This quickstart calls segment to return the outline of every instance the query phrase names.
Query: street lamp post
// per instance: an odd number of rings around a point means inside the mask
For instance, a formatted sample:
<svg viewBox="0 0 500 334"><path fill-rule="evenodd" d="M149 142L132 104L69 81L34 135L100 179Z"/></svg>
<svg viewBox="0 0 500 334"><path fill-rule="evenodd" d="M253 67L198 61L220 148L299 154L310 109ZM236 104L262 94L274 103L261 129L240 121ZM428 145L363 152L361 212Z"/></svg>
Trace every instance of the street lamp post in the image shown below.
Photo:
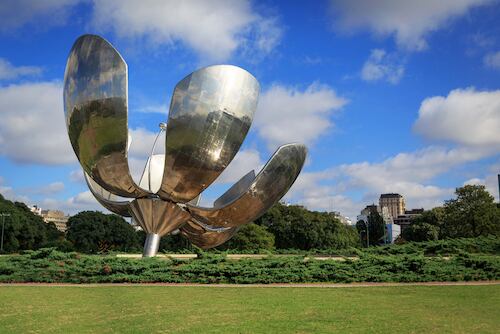
<svg viewBox="0 0 500 334"><path fill-rule="evenodd" d="M367 249L369 246L369 232L368 221L365 221L363 220L364 223L366 228L367 242Z"/></svg>
<svg viewBox="0 0 500 334"><path fill-rule="evenodd" d="M3 252L4 237L4 233L5 217L9 217L12 215L9 213L0 213L0 216L2 216L2 227L1 236L0 251Z"/></svg>

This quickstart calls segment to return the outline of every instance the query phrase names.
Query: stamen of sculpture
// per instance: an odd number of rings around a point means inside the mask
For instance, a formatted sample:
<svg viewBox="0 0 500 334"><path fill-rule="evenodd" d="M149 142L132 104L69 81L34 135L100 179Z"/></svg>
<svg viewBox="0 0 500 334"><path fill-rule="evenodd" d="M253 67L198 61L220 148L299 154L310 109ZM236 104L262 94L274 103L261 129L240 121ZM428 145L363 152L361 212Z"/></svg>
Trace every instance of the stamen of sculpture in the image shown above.
<svg viewBox="0 0 500 334"><path fill-rule="evenodd" d="M68 58L64 81L64 107L69 138L75 153L83 169L90 190L100 204L110 211L125 217L131 217L147 234L143 256L147 257L156 255L161 237L167 234L179 232L194 244L204 249L215 247L230 239L240 227L258 218L285 195L301 171L307 154L307 148L301 144L289 144L281 146L257 175L252 170L215 201L212 208L198 206L199 195L221 174L237 153L250 127L258 100L259 84L251 74L239 67L228 65L209 66L193 72L178 83L174 90L166 125L162 122L160 132L166 131L165 154L154 154L157 137L139 184L135 183L130 173L127 159L129 142L128 127L128 81L127 64L111 44L99 36L85 35L77 39Z"/></svg>

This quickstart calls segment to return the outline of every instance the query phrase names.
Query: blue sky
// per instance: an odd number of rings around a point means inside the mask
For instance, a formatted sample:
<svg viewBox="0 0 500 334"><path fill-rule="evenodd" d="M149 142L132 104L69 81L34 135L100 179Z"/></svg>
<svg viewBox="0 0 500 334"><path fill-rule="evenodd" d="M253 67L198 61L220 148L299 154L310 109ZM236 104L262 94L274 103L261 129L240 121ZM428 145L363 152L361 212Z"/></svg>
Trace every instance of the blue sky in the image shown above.
<svg viewBox="0 0 500 334"><path fill-rule="evenodd" d="M203 196L207 205L250 169L261 167L279 145L290 142L304 142L309 148L308 164L285 200L319 210L336 210L353 217L367 204L377 201L381 192L398 192L405 196L409 207L431 208L452 197L454 188L467 183L484 184L498 200L496 177L500 167L500 2L483 0L401 1L380 0L336 1L79 1L66 0L36 1L7 1L0 3L0 191L7 198L71 213L99 207L88 191L66 133L62 103L62 83L67 55L77 37L86 33L98 34L109 40L121 53L129 65L129 126L133 138L129 162L133 174L137 177L156 133L158 123L167 119L170 96L176 83L196 69L211 64L227 63L245 68L259 80L261 87L259 105L251 130L240 151L226 171Z"/></svg>

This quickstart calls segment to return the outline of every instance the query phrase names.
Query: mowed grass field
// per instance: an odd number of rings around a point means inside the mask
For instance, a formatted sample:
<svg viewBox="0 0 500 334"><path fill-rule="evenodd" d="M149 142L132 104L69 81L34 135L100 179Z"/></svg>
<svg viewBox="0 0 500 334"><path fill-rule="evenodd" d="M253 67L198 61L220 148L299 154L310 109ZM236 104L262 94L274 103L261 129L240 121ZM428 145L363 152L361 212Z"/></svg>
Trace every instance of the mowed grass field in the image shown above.
<svg viewBox="0 0 500 334"><path fill-rule="evenodd" d="M125 286L0 286L0 333L334 333L500 333L500 285L483 286L414 286L331 288L229 287Z"/></svg>

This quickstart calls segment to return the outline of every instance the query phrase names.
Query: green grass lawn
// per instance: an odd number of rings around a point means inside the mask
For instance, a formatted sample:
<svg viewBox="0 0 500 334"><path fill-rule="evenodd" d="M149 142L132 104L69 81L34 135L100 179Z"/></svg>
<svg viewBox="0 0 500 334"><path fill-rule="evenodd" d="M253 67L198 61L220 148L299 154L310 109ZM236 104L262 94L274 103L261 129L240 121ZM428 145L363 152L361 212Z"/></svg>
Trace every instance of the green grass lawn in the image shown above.
<svg viewBox="0 0 500 334"><path fill-rule="evenodd" d="M0 333L169 333L410 333L500 333L500 285L487 286L426 286L327 288L265 288L253 287L235 288L138 286L65 287L7 286L0 287Z"/></svg>

